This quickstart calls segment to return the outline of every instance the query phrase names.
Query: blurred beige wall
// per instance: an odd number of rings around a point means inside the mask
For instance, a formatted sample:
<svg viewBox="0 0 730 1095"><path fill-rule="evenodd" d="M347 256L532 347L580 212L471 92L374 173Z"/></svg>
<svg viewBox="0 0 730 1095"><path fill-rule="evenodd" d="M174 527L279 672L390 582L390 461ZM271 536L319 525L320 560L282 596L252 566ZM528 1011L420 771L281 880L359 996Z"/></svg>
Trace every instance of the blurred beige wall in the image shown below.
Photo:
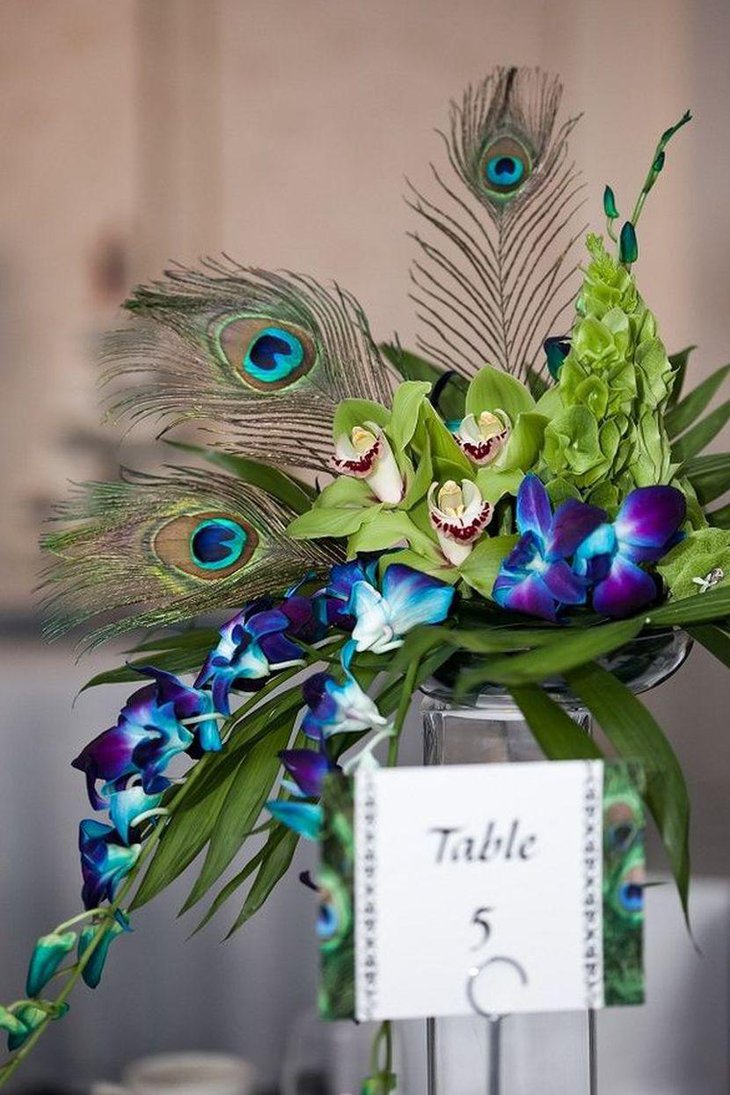
<svg viewBox="0 0 730 1095"><path fill-rule="evenodd" d="M35 541L40 517L69 479L109 473L116 458L114 435L100 430L90 339L114 320L116 303L133 280L154 276L171 257L192 262L202 253L224 249L246 263L303 270L341 281L359 296L381 338L397 329L406 345L413 340L413 320L407 297L410 214L401 201L404 174L425 182L428 159L442 154L433 128L444 123L448 99L499 62L538 64L563 74L568 109L586 111L573 145L586 170L590 213L598 227L602 185L610 180L624 209L633 201L656 136L691 103L697 121L678 137L642 222L639 278L671 348L698 341L697 374L719 363L730 337L725 291L730 279L730 203L725 199L730 147L725 118L730 90L730 6L717 0L562 0L556 4L521 0L221 0L1 0L0 121L4 169L0 183L0 326L2 498L0 605L6 610L28 607L37 568ZM129 463L148 454L140 443L126 452Z"/></svg>

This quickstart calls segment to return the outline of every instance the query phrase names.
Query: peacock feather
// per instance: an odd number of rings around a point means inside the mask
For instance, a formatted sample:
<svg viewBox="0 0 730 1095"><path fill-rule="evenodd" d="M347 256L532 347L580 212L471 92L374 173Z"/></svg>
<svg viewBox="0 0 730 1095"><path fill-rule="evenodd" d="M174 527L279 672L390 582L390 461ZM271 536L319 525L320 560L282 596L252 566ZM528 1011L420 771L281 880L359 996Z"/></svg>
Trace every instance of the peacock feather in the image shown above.
<svg viewBox="0 0 730 1095"><path fill-rule="evenodd" d="M480 84L466 89L461 104L452 103L449 134L442 133L451 166L469 193L463 197L431 166L442 204L434 203L413 187L412 207L436 234L435 239L414 233L421 255L412 265L413 296L424 331L418 340L422 350L449 370L471 376L487 362L527 380L544 371L542 344L548 336L561 333L555 328L576 294L568 285L577 269L572 249L586 227L573 228L583 187L578 170L567 158L567 139L578 118L556 124L562 93L560 80L537 69L498 68Z"/></svg>
<svg viewBox="0 0 730 1095"><path fill-rule="evenodd" d="M129 373L143 382L124 391L113 409L134 418L152 415L174 423L203 418L228 435L238 452L274 464L326 470L332 453L332 422L338 402L349 397L388 403L392 389L391 376L372 341L366 319L356 300L338 287L328 291L308 277L247 269L228 259L206 261L200 271L177 267L167 271L166 280L138 288L125 306L135 317L130 325L107 336L102 350L109 380Z"/></svg>
<svg viewBox="0 0 730 1095"><path fill-rule="evenodd" d="M263 491L231 476L190 468L179 468L162 477L126 472L122 481L86 483L75 497L58 507L56 518L69 527L45 535L42 545L53 557L44 576L47 636L55 637L98 616L109 617L90 635L90 646L139 626L163 626L216 610L239 607L247 600L283 591L307 574L322 575L343 556L336 546L326 541L306 542L290 540L285 531L295 512Z"/></svg>

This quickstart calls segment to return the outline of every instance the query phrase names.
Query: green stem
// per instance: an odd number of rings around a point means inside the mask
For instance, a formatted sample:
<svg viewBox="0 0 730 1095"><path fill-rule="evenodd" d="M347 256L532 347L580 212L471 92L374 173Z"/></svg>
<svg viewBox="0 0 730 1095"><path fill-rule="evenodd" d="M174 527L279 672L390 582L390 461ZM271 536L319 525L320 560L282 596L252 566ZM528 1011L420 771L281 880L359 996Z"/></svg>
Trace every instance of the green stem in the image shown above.
<svg viewBox="0 0 730 1095"><path fill-rule="evenodd" d="M388 766L393 766L397 763L400 737L412 697L421 659L415 658L410 664L404 679L399 704L394 722L393 735L389 744L387 762Z"/></svg>

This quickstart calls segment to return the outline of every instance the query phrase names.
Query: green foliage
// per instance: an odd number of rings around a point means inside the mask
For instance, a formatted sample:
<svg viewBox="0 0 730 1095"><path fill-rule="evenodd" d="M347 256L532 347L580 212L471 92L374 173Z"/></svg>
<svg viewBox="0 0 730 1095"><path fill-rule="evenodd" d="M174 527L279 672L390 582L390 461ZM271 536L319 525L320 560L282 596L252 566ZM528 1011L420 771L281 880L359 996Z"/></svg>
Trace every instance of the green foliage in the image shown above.
<svg viewBox="0 0 730 1095"><path fill-rule="evenodd" d="M680 764L670 744L653 717L640 701L612 674L594 663L586 662L566 674L569 685L595 718L606 736L623 759L640 762L646 774L646 803L656 823L669 858L686 917L689 880L689 803L686 785Z"/></svg>
<svg viewBox="0 0 730 1095"><path fill-rule="evenodd" d="M718 369L709 377L697 386L684 398L669 409L665 418L665 425L669 437L674 439L695 422L709 404L724 382L730 370L730 363ZM685 368L691 347L680 356ZM674 389L678 393L681 389L681 385L676 384ZM681 371L682 380L685 372Z"/></svg>
<svg viewBox="0 0 730 1095"><path fill-rule="evenodd" d="M706 505L723 495L730 487L730 453L695 456L684 465L683 472L691 483L701 504Z"/></svg>
<svg viewBox="0 0 730 1095"><path fill-rule="evenodd" d="M667 555L662 559L657 568L675 600L699 594L702 587L696 579L703 580L719 568L723 573L721 581L730 583L730 532L715 528L705 528L693 531Z"/></svg>
<svg viewBox="0 0 730 1095"><path fill-rule="evenodd" d="M302 513L310 508L314 495L312 488L296 477L270 466L240 455L228 453L222 450L168 440L166 443L179 450L194 454L252 485L260 487L287 505L296 513Z"/></svg>
<svg viewBox="0 0 730 1095"><path fill-rule="evenodd" d="M673 443L671 452L673 460L680 463L684 462L701 452L725 426L730 418L730 400L728 400L687 431Z"/></svg>

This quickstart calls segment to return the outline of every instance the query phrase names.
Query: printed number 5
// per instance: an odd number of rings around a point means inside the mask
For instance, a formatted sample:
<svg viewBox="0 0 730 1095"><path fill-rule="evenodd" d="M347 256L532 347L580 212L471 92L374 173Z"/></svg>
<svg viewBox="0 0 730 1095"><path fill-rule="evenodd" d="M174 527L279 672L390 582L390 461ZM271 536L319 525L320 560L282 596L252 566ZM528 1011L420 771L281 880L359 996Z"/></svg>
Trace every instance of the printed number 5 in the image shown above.
<svg viewBox="0 0 730 1095"><path fill-rule="evenodd" d="M482 946L486 945L490 937L492 928L486 915L494 911L493 907L482 907L477 909L472 919L472 923L481 928L484 933L483 939L470 949L477 949Z"/></svg>

